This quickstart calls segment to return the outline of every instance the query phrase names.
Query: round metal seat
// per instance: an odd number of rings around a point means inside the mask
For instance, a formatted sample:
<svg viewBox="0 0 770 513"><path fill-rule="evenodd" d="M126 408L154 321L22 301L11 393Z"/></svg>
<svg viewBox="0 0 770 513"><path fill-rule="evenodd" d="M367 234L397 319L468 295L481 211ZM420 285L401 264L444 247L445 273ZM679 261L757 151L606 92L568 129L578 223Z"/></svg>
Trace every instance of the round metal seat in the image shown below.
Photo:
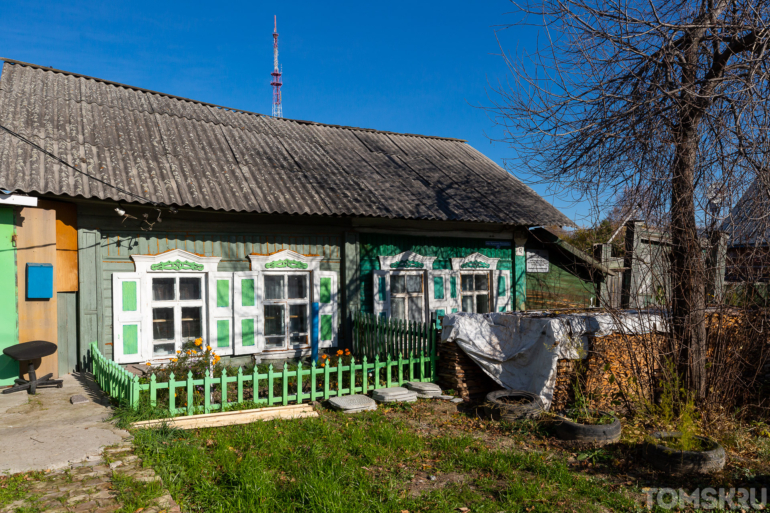
<svg viewBox="0 0 770 513"><path fill-rule="evenodd" d="M16 385L1 392L7 394L25 390L32 395L36 394L37 387L53 387L62 388L63 384L63 380L54 380L50 378L54 374L50 373L38 379L35 372L34 361L41 358L54 354L57 350L57 345L47 341L38 340L17 344L3 349L3 354L19 362L28 361L28 368L29 380L17 379L15 381Z"/></svg>

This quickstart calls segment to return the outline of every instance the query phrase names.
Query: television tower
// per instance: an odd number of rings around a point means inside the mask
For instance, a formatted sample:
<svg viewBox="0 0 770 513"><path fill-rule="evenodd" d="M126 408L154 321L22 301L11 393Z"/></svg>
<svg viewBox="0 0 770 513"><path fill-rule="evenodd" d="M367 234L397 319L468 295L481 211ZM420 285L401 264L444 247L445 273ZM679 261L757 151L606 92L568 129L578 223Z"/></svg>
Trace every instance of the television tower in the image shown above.
<svg viewBox="0 0 770 513"><path fill-rule="evenodd" d="M273 47L274 57L274 69L272 73L272 83L273 89L272 116L280 118L282 117L282 99L281 94L282 78L282 73L279 68L278 59L278 44L277 21L277 16L274 16L274 28L273 37L274 43Z"/></svg>

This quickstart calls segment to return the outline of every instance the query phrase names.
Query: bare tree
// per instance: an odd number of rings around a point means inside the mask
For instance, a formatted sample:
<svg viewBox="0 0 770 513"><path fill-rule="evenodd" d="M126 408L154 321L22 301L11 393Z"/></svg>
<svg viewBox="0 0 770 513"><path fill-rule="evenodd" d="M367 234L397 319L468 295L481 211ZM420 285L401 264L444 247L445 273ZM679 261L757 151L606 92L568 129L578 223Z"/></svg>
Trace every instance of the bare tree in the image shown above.
<svg viewBox="0 0 770 513"><path fill-rule="evenodd" d="M770 88L767 56L770 15L770 0L713 0L697 2L654 0L602 1L572 0L537 0L523 4L513 2L522 18L512 26L537 25L544 36L535 54L504 54L513 80L497 89L491 109L505 130L506 137L533 175L590 198L614 198L619 193L640 195L640 204L666 218L671 240L671 330L680 366L685 369L690 386L701 399L707 395L706 364L706 305L704 252L697 227L707 225L707 190L716 186L739 190L762 174L770 149L768 136Z"/></svg>

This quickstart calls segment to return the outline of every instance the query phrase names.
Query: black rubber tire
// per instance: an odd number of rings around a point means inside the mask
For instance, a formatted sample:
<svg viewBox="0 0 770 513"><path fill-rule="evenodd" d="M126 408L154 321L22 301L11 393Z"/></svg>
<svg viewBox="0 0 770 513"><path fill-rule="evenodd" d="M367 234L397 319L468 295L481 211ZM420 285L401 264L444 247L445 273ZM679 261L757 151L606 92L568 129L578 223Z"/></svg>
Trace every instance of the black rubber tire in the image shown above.
<svg viewBox="0 0 770 513"><path fill-rule="evenodd" d="M495 420L503 420L511 422L527 419L538 419L545 409L539 396L531 392L515 390L497 390L487 394L486 399L485 410L490 417ZM509 404L500 400L503 398L515 398L528 399L530 402L523 404Z"/></svg>
<svg viewBox="0 0 770 513"><path fill-rule="evenodd" d="M699 440L707 444L708 449L704 451L680 451L655 443L646 443L644 448L645 458L656 469L674 474L691 474L698 473L705 474L717 472L723 469L726 461L726 455L722 446L714 440L705 437L695 436ZM678 432L657 432L652 435L652 439L678 438L682 435Z"/></svg>
<svg viewBox="0 0 770 513"><path fill-rule="evenodd" d="M620 421L611 413L598 410L597 414L612 416L615 420L611 424L594 425L580 424L572 421L565 417L556 417L553 422L554 430L557 437L563 440L574 440L583 442L606 443L610 443L619 441L621 436L622 428Z"/></svg>

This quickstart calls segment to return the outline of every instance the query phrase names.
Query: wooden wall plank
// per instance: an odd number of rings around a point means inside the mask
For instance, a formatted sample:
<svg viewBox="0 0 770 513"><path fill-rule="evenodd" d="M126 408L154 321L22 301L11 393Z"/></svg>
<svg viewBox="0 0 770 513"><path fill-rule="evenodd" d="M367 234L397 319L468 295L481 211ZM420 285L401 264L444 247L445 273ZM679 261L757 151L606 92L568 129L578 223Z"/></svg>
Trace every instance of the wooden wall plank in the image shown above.
<svg viewBox="0 0 770 513"><path fill-rule="evenodd" d="M77 369L78 360L77 317L77 292L61 292L57 294L58 326L58 341L59 339L58 359L59 375L61 375L73 372Z"/></svg>
<svg viewBox="0 0 770 513"><path fill-rule="evenodd" d="M57 304L57 296L55 291L51 299L34 299L30 300L26 298L26 263L49 263L56 266L56 212L52 209L25 207L20 212L20 222L17 226L17 255L19 336L20 343L36 340L42 340L58 343ZM41 374L53 373L54 377L58 377L58 356L55 354L42 359L37 372ZM53 290L57 291L57 275L54 271ZM26 371L22 367L21 372Z"/></svg>

